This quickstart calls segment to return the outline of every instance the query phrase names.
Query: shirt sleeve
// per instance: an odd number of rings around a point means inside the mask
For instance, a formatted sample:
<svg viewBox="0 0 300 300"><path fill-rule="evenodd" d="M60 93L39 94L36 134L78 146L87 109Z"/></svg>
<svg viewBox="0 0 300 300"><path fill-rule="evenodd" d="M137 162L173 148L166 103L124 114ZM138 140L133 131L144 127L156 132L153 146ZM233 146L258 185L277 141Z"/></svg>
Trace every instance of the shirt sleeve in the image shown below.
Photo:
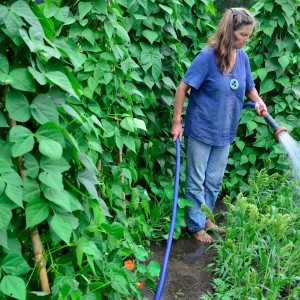
<svg viewBox="0 0 300 300"><path fill-rule="evenodd" d="M255 84L252 77L250 66L249 59L246 53L245 58L245 62L246 78L246 89L247 91L253 88L254 86L255 88Z"/></svg>
<svg viewBox="0 0 300 300"><path fill-rule="evenodd" d="M200 89L199 88L203 82L208 72L208 61L207 63L208 58L207 51L201 51L196 54L196 55L190 66L186 72L182 80L186 83L192 87L196 89Z"/></svg>

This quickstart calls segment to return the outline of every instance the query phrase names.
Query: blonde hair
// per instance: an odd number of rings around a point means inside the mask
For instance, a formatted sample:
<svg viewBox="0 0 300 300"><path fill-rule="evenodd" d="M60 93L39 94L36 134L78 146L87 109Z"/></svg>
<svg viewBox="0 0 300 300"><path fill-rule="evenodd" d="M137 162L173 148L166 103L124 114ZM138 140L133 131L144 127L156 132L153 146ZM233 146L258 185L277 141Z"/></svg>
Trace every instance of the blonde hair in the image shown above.
<svg viewBox="0 0 300 300"><path fill-rule="evenodd" d="M216 60L217 64L220 69L222 74L224 74L228 68L232 59L233 52L231 50L234 44L234 32L240 28L245 25L251 25L255 26L255 20L253 16L244 8L232 8L226 11L226 12L220 21L217 29L207 43L208 46L214 46L214 51L216 56Z"/></svg>

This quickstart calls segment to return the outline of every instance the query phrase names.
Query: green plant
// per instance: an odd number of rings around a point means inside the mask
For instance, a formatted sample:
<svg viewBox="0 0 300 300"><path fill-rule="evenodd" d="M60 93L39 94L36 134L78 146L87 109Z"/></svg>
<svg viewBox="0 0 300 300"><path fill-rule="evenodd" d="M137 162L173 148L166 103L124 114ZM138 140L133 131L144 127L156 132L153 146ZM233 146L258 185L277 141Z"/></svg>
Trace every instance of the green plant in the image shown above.
<svg viewBox="0 0 300 300"><path fill-rule="evenodd" d="M168 135L171 114L170 109L177 82L205 37L210 20L207 12L213 13L212 1L171 1L167 4L162 1L57 1L47 0L38 6L34 1L10 0L0 4L0 108L0 211L0 250L1 268L0 297L10 296L21 299L45 296L51 290L50 299L129 299L142 297L137 283L145 282L150 288L155 286L155 280L159 273L159 264L153 261L148 262L147 240L154 238L161 239L167 231L173 190L174 146ZM136 267L130 272L123 264L128 259L132 259ZM180 233L180 220L178 220L176 234ZM36 280L38 273L41 281Z"/></svg>
<svg viewBox="0 0 300 300"><path fill-rule="evenodd" d="M299 139L299 114L300 84L299 77L300 61L299 57L300 45L299 39L300 27L299 1L285 1L279 0L275 1L263 0L258 2L250 9L258 21L258 25L246 49L249 56L252 70L258 91L267 104L268 112L278 123L287 128L289 132L294 138ZM239 191L243 192L249 189L243 178L247 174L255 173L256 169L267 167L275 172L285 170L287 163L282 148L272 134L272 130L262 118L258 116L253 109L248 108L243 110L237 136L231 147L230 157L223 187L230 190L231 196L237 195Z"/></svg>
<svg viewBox="0 0 300 300"><path fill-rule="evenodd" d="M299 285L299 261L295 258L299 255L300 231L298 198L299 198L295 185L287 173L281 176L276 173L270 174L270 170L264 169L253 176L249 180L249 190L243 194L239 194L234 202L227 196L226 201L227 208L226 217L226 236L224 240L220 239L214 247L217 251L217 255L214 265L214 270L216 277L214 283L215 293L205 295L203 299L225 299L230 295L231 299L295 299Z"/></svg>

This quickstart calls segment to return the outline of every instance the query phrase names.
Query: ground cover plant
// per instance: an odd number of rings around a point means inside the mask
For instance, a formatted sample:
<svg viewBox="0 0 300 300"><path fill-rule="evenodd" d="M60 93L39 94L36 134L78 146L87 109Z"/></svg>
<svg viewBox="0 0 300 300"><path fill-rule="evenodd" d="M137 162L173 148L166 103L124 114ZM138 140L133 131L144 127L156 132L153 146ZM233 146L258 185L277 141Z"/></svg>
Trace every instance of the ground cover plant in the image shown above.
<svg viewBox="0 0 300 300"><path fill-rule="evenodd" d="M294 181L290 179L290 173L286 172L283 176L276 173L270 175L269 170L264 169L249 179L249 190L245 194L240 193L234 202L229 196L224 199L227 207L226 218L226 237L219 240L214 247L218 253L213 267L215 276L214 283L215 293L210 293L201 297L202 300L215 299L298 299L300 291L300 279L299 275L300 263L298 258L300 254L300 227L299 190Z"/></svg>

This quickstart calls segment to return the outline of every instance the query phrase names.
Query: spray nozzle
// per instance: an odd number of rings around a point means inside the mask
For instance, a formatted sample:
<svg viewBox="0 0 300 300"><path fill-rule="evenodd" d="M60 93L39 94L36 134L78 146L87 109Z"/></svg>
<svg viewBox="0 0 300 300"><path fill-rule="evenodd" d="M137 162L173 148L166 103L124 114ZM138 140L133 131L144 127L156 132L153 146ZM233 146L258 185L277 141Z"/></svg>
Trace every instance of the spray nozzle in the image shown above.
<svg viewBox="0 0 300 300"><path fill-rule="evenodd" d="M284 131L287 131L287 129L279 124L268 114L266 110L262 108L260 111L261 112L261 116L273 127L274 131L274 135L277 139L280 133Z"/></svg>

